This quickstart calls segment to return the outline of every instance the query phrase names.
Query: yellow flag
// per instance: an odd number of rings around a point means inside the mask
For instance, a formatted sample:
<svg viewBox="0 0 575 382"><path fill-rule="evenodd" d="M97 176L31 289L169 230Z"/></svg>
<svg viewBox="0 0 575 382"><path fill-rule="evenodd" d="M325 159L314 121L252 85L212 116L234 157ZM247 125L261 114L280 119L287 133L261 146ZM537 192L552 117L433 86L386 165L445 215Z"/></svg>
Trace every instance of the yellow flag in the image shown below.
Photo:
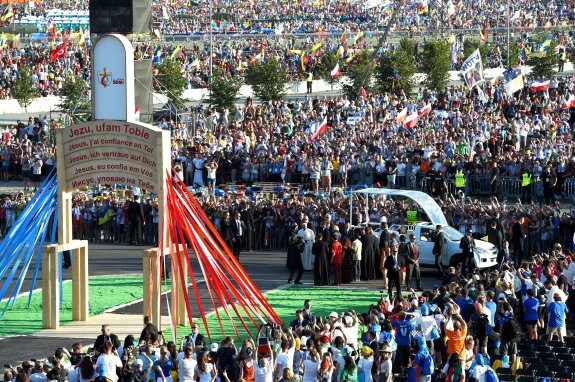
<svg viewBox="0 0 575 382"><path fill-rule="evenodd" d="M301 67L302 71L305 70L305 63L304 61L306 52L304 51L302 51L301 58Z"/></svg>
<svg viewBox="0 0 575 382"><path fill-rule="evenodd" d="M340 45L336 53L337 56L341 58L343 56L344 52L344 47L341 45Z"/></svg>
<svg viewBox="0 0 575 382"><path fill-rule="evenodd" d="M80 27L80 29L79 34L80 34L79 38L79 42L78 42L80 46L84 46L85 44L85 38L84 33L82 27Z"/></svg>
<svg viewBox="0 0 575 382"><path fill-rule="evenodd" d="M313 53L319 49L320 49L323 44L323 42L321 42L315 45L311 48L310 53Z"/></svg>
<svg viewBox="0 0 575 382"><path fill-rule="evenodd" d="M355 55L353 52L347 59L346 62L348 63L350 62L354 59Z"/></svg>

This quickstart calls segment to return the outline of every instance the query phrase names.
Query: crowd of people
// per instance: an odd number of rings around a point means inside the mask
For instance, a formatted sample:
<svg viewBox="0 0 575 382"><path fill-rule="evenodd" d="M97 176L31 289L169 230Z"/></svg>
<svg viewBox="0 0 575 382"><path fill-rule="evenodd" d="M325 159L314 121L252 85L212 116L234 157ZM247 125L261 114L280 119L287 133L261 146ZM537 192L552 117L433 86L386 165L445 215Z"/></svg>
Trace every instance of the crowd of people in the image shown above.
<svg viewBox="0 0 575 382"><path fill-rule="evenodd" d="M499 377L532 376L548 376L572 380L574 371L570 349L575 343L570 319L575 299L571 287L575 273L572 254L555 245L552 253L534 257L532 262L504 261L500 269L465 273L459 268L450 268L439 284L418 294L409 288L394 295L383 295L358 311L343 308L341 312L325 312L308 299L282 327L271 324L261 325L256 336L245 338L237 347L232 337L225 337L220 343L212 341L202 334L200 323L191 323L191 333L176 341L166 341L162 332L146 316L139 339L130 334L122 343L109 325L102 325L102 334L97 337L93 345L73 344L71 349L60 348L48 359L24 363L19 367L5 366L4 378L5 382L52 381L67 382L86 381L110 382L127 381L199 382L228 381L261 382L283 381L287 382L446 381L497 381ZM546 359L537 359L535 354L539 354Z"/></svg>

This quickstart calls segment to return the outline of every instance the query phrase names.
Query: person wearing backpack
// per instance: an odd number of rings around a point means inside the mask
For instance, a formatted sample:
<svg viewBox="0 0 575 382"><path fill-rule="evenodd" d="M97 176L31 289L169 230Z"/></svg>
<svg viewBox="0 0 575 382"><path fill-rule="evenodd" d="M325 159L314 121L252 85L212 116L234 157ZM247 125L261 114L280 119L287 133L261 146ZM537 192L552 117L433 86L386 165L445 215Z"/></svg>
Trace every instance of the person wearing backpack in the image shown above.
<svg viewBox="0 0 575 382"><path fill-rule="evenodd" d="M416 374L419 375L419 382L430 382L435 369L433 358L429 351L424 337L418 337L418 341L419 349L415 356L413 364L416 369Z"/></svg>
<svg viewBox="0 0 575 382"><path fill-rule="evenodd" d="M477 351L483 354L487 354L487 350L488 338L492 331L492 327L490 323L489 316L483 312L483 306L479 303L475 303L474 306L475 311L470 318L468 326L472 329L474 336L475 343L477 344Z"/></svg>
<svg viewBox="0 0 575 382"><path fill-rule="evenodd" d="M508 302L504 302L502 307L503 311L499 318L501 344L500 345L500 355L502 356L509 355L511 362L513 362L517 353L517 345L521 338L521 325L515 317L511 306Z"/></svg>

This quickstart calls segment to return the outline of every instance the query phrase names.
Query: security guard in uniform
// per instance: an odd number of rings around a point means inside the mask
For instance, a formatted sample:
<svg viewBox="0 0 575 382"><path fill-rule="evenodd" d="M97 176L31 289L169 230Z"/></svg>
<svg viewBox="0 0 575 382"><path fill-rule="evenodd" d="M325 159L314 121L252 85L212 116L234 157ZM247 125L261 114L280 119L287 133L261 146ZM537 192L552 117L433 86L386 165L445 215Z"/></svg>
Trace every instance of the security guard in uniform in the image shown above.
<svg viewBox="0 0 575 382"><path fill-rule="evenodd" d="M521 201L524 203L530 203L531 199L531 194L532 174L527 170L525 170L522 175L521 180Z"/></svg>
<svg viewBox="0 0 575 382"><path fill-rule="evenodd" d="M312 89L313 73L312 71L309 71L306 78L307 92L308 93L312 93Z"/></svg>
<svg viewBox="0 0 575 382"><path fill-rule="evenodd" d="M410 225L415 224L417 220L417 210L410 208L407 212L407 224Z"/></svg>
<svg viewBox="0 0 575 382"><path fill-rule="evenodd" d="M455 184L456 194L462 193L465 194L465 176L462 170L458 169L455 174Z"/></svg>

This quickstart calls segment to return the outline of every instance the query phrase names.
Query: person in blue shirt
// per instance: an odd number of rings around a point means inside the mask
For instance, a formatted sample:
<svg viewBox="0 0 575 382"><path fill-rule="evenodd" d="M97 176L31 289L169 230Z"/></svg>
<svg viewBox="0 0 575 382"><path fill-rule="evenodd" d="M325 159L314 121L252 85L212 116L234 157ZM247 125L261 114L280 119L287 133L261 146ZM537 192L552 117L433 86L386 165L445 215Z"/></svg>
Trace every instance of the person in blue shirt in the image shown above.
<svg viewBox="0 0 575 382"><path fill-rule="evenodd" d="M564 342L563 335L561 330L565 325L565 317L568 310L559 293L555 293L553 297L554 301L550 303L547 309L549 314L548 319L548 336L547 340L550 341L552 340L554 334L556 333L560 342Z"/></svg>
<svg viewBox="0 0 575 382"><path fill-rule="evenodd" d="M539 300L535 296L535 291L532 289L527 289L527 298L523 301L524 317L528 333L528 338L531 340L537 340L538 338L537 326L539 318Z"/></svg>
<svg viewBox="0 0 575 382"><path fill-rule="evenodd" d="M486 299L485 306L490 310L491 314L491 318L490 322L495 326L495 315L497 311L497 304L493 301L495 297L495 293L492 291L488 291L486 294Z"/></svg>
<svg viewBox="0 0 575 382"><path fill-rule="evenodd" d="M408 366L410 362L410 357L411 349L410 347L412 338L411 334L414 329L412 318L415 314L401 311L393 317L392 324L395 329L395 340L397 344L397 350L395 360L396 366L398 369L405 370ZM399 320L395 319L399 317Z"/></svg>

